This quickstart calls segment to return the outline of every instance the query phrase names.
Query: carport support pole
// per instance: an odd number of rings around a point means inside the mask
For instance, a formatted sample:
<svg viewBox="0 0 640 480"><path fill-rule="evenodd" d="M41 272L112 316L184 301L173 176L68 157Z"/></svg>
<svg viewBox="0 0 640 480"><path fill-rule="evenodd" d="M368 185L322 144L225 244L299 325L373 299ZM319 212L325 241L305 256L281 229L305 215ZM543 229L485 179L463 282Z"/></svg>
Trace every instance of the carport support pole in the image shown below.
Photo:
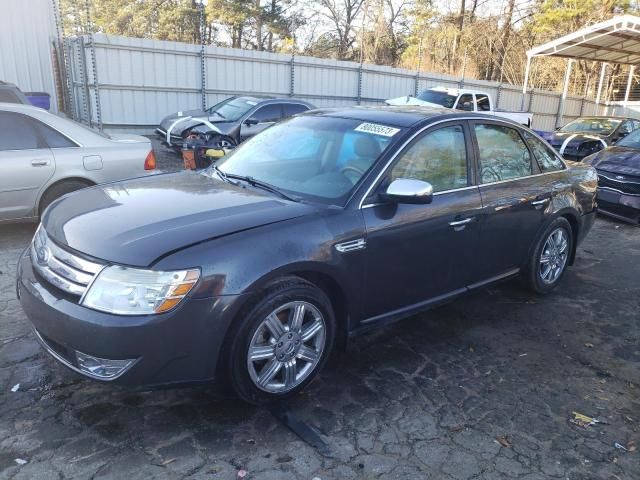
<svg viewBox="0 0 640 480"><path fill-rule="evenodd" d="M524 83L522 92L521 105L520 109L524 111L524 106L525 100L528 84L530 69L532 57L528 55L527 56L527 60L525 72Z"/></svg>
<svg viewBox="0 0 640 480"><path fill-rule="evenodd" d="M628 79L625 94L624 102L626 108L629 97L629 96L633 79L633 77L635 66L631 65L629 69Z"/></svg>
<svg viewBox="0 0 640 480"><path fill-rule="evenodd" d="M560 101L560 107L558 113L558 117L556 123L556 127L562 126L566 100L568 92L569 82L574 61L574 59L569 59L567 65L564 82L562 95Z"/></svg>
<svg viewBox="0 0 640 480"><path fill-rule="evenodd" d="M598 92L596 95L596 115L598 115L601 113L597 110L600 110L600 99L602 96L602 85L604 82L604 75L607 71L607 63L603 63L601 67L600 68L600 79L598 82Z"/></svg>

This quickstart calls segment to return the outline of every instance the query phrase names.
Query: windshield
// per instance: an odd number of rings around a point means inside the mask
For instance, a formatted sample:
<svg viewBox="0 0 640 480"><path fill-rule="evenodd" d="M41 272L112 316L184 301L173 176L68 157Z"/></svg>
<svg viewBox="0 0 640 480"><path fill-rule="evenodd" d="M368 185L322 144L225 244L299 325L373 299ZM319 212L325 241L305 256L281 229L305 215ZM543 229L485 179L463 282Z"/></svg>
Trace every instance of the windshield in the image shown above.
<svg viewBox="0 0 640 480"><path fill-rule="evenodd" d="M290 195L314 202L343 206L354 188L401 130L385 125L363 122L359 120L311 116L300 116L276 125L253 137L220 161L217 166L224 174L246 176L275 187ZM213 176L214 172L210 169L209 174Z"/></svg>
<svg viewBox="0 0 640 480"><path fill-rule="evenodd" d="M615 143L616 146L620 146L634 148L640 148L640 129L637 129L622 139Z"/></svg>
<svg viewBox="0 0 640 480"><path fill-rule="evenodd" d="M209 113L216 114L226 121L237 121L256 105L259 103L255 99L250 97L231 97L211 107L207 110Z"/></svg>
<svg viewBox="0 0 640 480"><path fill-rule="evenodd" d="M560 129L560 131L567 132L573 132L590 133L602 135L610 135L620 124L622 120L602 118L580 118L569 123Z"/></svg>
<svg viewBox="0 0 640 480"><path fill-rule="evenodd" d="M455 102L457 97L441 91L426 90L419 94L417 98L423 101L440 105L446 108L452 108Z"/></svg>

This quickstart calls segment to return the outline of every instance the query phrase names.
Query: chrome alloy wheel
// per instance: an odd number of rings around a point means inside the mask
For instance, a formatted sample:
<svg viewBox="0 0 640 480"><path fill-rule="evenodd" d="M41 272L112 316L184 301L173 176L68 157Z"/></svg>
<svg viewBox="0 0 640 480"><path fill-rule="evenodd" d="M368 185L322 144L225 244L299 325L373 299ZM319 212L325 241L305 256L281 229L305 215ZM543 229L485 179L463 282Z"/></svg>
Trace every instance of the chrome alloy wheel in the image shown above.
<svg viewBox="0 0 640 480"><path fill-rule="evenodd" d="M569 242L567 233L564 228L555 228L547 238L542 250L539 260L539 274L542 281L546 284L552 284L560 277L567 263L568 257L568 250Z"/></svg>
<svg viewBox="0 0 640 480"><path fill-rule="evenodd" d="M326 326L324 317L313 304L303 301L293 301L280 306L268 315L257 328L251 340L247 354L247 365L250 378L259 389L269 393L281 393L289 391L299 385L314 371L322 356L326 340Z"/></svg>

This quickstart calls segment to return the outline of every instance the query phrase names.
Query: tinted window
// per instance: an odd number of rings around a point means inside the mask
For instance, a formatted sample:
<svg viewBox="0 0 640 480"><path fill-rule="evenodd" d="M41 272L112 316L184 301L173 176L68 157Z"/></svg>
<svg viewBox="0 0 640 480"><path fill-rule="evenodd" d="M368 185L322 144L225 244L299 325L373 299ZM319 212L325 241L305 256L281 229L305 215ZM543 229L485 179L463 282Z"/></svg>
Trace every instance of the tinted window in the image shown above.
<svg viewBox="0 0 640 480"><path fill-rule="evenodd" d="M261 107L250 117L256 119L259 123L266 122L275 122L279 121L282 117L282 111L281 104L272 104Z"/></svg>
<svg viewBox="0 0 640 480"><path fill-rule="evenodd" d="M32 121L27 117L21 114L6 112L0 112L0 150L21 150L41 148L38 135Z"/></svg>
<svg viewBox="0 0 640 480"><path fill-rule="evenodd" d="M627 120L628 121L624 121L620 127L619 132L621 134L628 134L632 132L634 128L633 129L633 125L631 121Z"/></svg>
<svg viewBox="0 0 640 480"><path fill-rule="evenodd" d="M4 89L0 89L0 102L11 103L22 103L18 98L12 91Z"/></svg>
<svg viewBox="0 0 640 480"><path fill-rule="evenodd" d="M284 111L284 117L290 117L297 114L307 111L309 109L307 106L300 104L285 104L283 105Z"/></svg>
<svg viewBox="0 0 640 480"><path fill-rule="evenodd" d="M464 134L461 126L457 125L439 129L425 134L402 155L399 161L392 169L392 179L403 178L422 180L431 183L435 192L449 190L468 186L467 172L466 151Z"/></svg>
<svg viewBox="0 0 640 480"><path fill-rule="evenodd" d="M563 169L563 165L561 161L550 147L533 135L527 132L523 133L537 161L541 171L542 172L554 171Z"/></svg>
<svg viewBox="0 0 640 480"><path fill-rule="evenodd" d="M474 127L480 155L480 169L481 183L489 183L527 176L532 173L531 160L529 151L517 130L502 126L490 124L476 124Z"/></svg>
<svg viewBox="0 0 640 480"><path fill-rule="evenodd" d="M50 127L38 121L33 121L38 127L40 134L49 148L64 148L77 147L77 145L66 137L61 134Z"/></svg>
<svg viewBox="0 0 640 480"><path fill-rule="evenodd" d="M458 110L473 111L473 96L470 94L465 94L460 96L459 100L456 107Z"/></svg>
<svg viewBox="0 0 640 480"><path fill-rule="evenodd" d="M491 109L490 101L488 96L483 94L478 94L477 96L476 94L477 107L479 111L490 111Z"/></svg>

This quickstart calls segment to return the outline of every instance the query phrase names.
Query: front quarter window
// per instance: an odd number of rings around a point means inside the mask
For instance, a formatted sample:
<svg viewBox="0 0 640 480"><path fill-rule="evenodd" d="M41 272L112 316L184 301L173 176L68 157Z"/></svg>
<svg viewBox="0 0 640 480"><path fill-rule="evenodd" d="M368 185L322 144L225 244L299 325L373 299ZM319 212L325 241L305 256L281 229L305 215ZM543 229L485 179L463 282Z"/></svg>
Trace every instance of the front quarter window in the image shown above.
<svg viewBox="0 0 640 480"><path fill-rule="evenodd" d="M217 167L228 176L249 177L278 188L285 192L309 201L342 206L365 175L374 165L396 136L400 136L401 129L386 125L374 124L351 119L310 116L296 117L271 127L247 141L220 162Z"/></svg>

